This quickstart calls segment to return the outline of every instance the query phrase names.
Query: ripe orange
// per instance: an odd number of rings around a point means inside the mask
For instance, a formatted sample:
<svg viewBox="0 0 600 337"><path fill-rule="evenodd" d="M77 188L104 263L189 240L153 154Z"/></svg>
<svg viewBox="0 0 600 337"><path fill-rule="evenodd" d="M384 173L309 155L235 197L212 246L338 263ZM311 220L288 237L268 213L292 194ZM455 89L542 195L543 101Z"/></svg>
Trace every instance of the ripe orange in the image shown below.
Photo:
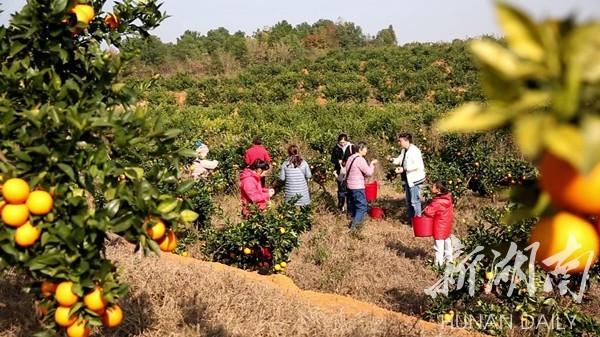
<svg viewBox="0 0 600 337"><path fill-rule="evenodd" d="M104 21L105 25L111 29L117 29L119 25L119 20L117 16L113 13L108 13L104 19Z"/></svg>
<svg viewBox="0 0 600 337"><path fill-rule="evenodd" d="M11 178L3 185L2 189L2 193L5 200L9 203L16 204L20 204L26 201L30 191L28 183L24 180L19 178Z"/></svg>
<svg viewBox="0 0 600 337"><path fill-rule="evenodd" d="M57 288L56 284L46 280L44 280L41 285L40 288L40 293L46 298L48 298L52 296L55 292Z"/></svg>
<svg viewBox="0 0 600 337"><path fill-rule="evenodd" d="M552 199L555 204L569 209L578 212L598 215L600 212L600 164L596 165L591 172L586 175L580 174L572 165L550 153L546 152L539 163L539 169L541 174L540 183L542 188L549 193Z"/></svg>
<svg viewBox="0 0 600 337"><path fill-rule="evenodd" d="M27 199L26 204L31 214L38 215L46 215L52 210L54 202L52 196L48 192L44 191L32 191Z"/></svg>
<svg viewBox="0 0 600 337"><path fill-rule="evenodd" d="M5 225L12 227L18 227L24 225L28 221L29 217L29 210L25 204L7 204L2 208L1 215L2 220Z"/></svg>
<svg viewBox="0 0 600 337"><path fill-rule="evenodd" d="M286 268L287 267L287 263L284 261L280 263L280 265L282 268Z"/></svg>
<svg viewBox="0 0 600 337"><path fill-rule="evenodd" d="M252 252L253 251L249 248L245 248L244 247L243 252L245 255L250 255Z"/></svg>
<svg viewBox="0 0 600 337"><path fill-rule="evenodd" d="M64 281L59 284L55 294L55 298L61 306L71 306L75 304L80 299L72 290L73 282L69 281Z"/></svg>
<svg viewBox="0 0 600 337"><path fill-rule="evenodd" d="M164 252L171 252L176 248L177 244L177 239L173 231L169 230L169 232L159 241L159 245L160 249Z"/></svg>
<svg viewBox="0 0 600 337"><path fill-rule="evenodd" d="M589 259L591 262L591 267L596 262L600 253L600 239L593 225L584 219L566 212L561 212L552 217L542 218L534 227L531 232L530 243L539 242L539 248L536 255L536 261L545 269L549 271L554 271L559 265L565 269L568 273L580 273L584 271ZM550 260L551 256L555 259ZM557 255L562 253L563 256Z"/></svg>
<svg viewBox="0 0 600 337"><path fill-rule="evenodd" d="M100 311L105 308L106 304L106 301L103 296L103 292L101 288L98 287L91 292L85 295L83 299L84 304L89 310L94 311Z"/></svg>
<svg viewBox="0 0 600 337"><path fill-rule="evenodd" d="M146 230L147 234L154 240L158 240L162 238L165 234L166 230L166 227L163 221L159 219L157 219L155 223L150 227Z"/></svg>
<svg viewBox="0 0 600 337"><path fill-rule="evenodd" d="M16 244L22 247L29 247L35 244L39 238L41 234L41 229L35 227L31 225L32 224L28 222L18 228L15 233L15 240Z"/></svg>
<svg viewBox="0 0 600 337"><path fill-rule="evenodd" d="M81 319L67 328L67 336L70 337L88 337L90 333L90 329L86 327L88 321Z"/></svg>
<svg viewBox="0 0 600 337"><path fill-rule="evenodd" d="M73 7L70 11L71 13L75 14L78 23L81 23L85 25L88 25L90 21L94 18L95 14L95 11L93 7L89 5L82 4L78 4Z"/></svg>
<svg viewBox="0 0 600 337"><path fill-rule="evenodd" d="M56 309L55 314L55 321L59 326L64 327L68 327L74 324L77 319L78 318L74 315L69 315L71 308L71 307L60 306Z"/></svg>
<svg viewBox="0 0 600 337"><path fill-rule="evenodd" d="M113 328L118 326L119 325L123 322L124 315L122 310L119 305L114 305L108 308L107 308L103 316L102 317L102 321L105 326L109 328Z"/></svg>

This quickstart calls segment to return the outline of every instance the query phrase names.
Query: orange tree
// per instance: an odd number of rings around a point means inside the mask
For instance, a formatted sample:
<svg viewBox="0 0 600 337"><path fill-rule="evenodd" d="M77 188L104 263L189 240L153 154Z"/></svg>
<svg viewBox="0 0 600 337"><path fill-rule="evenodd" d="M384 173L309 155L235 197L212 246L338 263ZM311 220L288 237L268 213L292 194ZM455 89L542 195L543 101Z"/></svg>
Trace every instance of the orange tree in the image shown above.
<svg viewBox="0 0 600 337"><path fill-rule="evenodd" d="M473 297L458 289L450 289L449 297L437 301L438 309L462 305L463 309L471 313L484 312L496 314L520 315L523 323L537 314L568 315L573 314L578 319L568 332L553 332L559 335L577 335L600 331L600 325L592 318L581 313L572 303L561 296L564 292L549 293L542 288L547 275L558 284L563 276L570 277L571 285L587 291L583 270L597 263L600 250L600 241L596 222L600 212L600 108L598 101L600 92L600 21L578 23L572 18L561 21L551 19L537 23L513 7L500 3L498 7L499 20L504 31L505 43L484 39L471 42L471 50L481 69L481 85L488 99L486 103L468 103L452 112L437 125L442 131L463 132L481 132L499 129L510 130L521 152L538 167L539 175L535 181L513 189L510 194L514 203L506 214L471 229L465 241L467 249L484 246L488 254L474 268L483 272L480 279L475 280L475 285L481 285L481 293ZM490 248L506 255L510 242L516 243L521 250L530 244L539 244L535 257L539 269L534 281L527 284L515 277L521 272L528 273L529 265L501 270L499 277L511 280L517 284L518 295L511 296L507 288L493 281L496 270ZM488 327L487 332L498 334L503 332L501 327ZM597 278L598 267L590 269L592 278ZM448 312L444 320L452 320L452 313Z"/></svg>
<svg viewBox="0 0 600 337"><path fill-rule="evenodd" d="M143 107L136 106L133 91L119 80L120 69L133 55L118 50L124 40L131 36L147 35L147 31L158 26L165 17L155 0L124 0L116 3L110 12L102 12L106 1L28 0L20 11L12 15L9 25L0 27L0 179L3 184L2 219L0 226L0 269L15 268L33 281L27 289L40 299L40 312L44 314L40 336L54 336L61 325L69 336L85 336L95 326L115 327L123 320L123 313L116 302L126 294L127 286L119 283L114 264L105 257L105 244L109 232L119 235L146 252L173 249L176 244L172 231L180 225L194 221L198 214L185 209L187 204L180 197L192 184L178 184L177 173L179 158L192 155L173 146L178 130L165 130L160 120L148 117ZM146 230L165 223L165 234L153 242ZM142 169L149 157L154 159L152 168Z"/></svg>

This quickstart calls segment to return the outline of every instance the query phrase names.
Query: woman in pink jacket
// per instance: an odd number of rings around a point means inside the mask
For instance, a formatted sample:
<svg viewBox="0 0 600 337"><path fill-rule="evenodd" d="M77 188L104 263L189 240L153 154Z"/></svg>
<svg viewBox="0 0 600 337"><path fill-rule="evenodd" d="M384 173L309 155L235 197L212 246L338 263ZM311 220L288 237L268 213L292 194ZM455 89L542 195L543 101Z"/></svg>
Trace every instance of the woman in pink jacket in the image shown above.
<svg viewBox="0 0 600 337"><path fill-rule="evenodd" d="M247 217L249 213L248 205L254 204L258 206L258 208L262 210L267 208L267 203L274 194L274 190L263 188L261 184L261 178L269 168L269 164L266 162L259 159L254 161L251 165L243 170L240 175L240 184L242 207L242 214Z"/></svg>
<svg viewBox="0 0 600 337"><path fill-rule="evenodd" d="M440 266L443 265L445 260L451 263L453 260L453 253L451 236L454 220L454 216L452 196L443 182L437 181L432 184L431 189L435 196L423 212L423 215L428 217L433 218L433 235L435 242L435 264Z"/></svg>
<svg viewBox="0 0 600 337"><path fill-rule="evenodd" d="M363 142L357 143L357 153L349 157L346 163L346 177L344 182L346 183L348 191L348 210L352 220L350 227L350 231L355 231L363 221L368 211L368 206L365 193L365 178L373 175L375 165L378 161L373 159L369 165L364 157L368 151L367 144Z"/></svg>

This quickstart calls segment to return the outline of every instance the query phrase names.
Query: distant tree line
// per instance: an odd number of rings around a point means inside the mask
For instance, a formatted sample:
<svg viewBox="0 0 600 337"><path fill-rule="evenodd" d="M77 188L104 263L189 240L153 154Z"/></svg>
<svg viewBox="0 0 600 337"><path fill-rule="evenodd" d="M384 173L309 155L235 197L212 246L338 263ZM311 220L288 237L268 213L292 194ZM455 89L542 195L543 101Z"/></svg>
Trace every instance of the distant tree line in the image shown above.
<svg viewBox="0 0 600 337"><path fill-rule="evenodd" d="M312 24L304 23L294 26L284 20L271 27L259 30L250 35L240 31L233 33L222 27L203 33L187 30L173 43L163 43L157 36L152 36L147 39L130 39L125 48L138 50L140 56L135 64L138 69L161 67L160 72L169 73L181 71L180 67L187 67L190 72L213 74L235 73L240 69L253 64L277 63L306 58L316 58L331 50L370 47L395 46L397 42L395 31L391 25L381 30L373 37L364 33L361 27L351 22L326 20L322 19Z"/></svg>

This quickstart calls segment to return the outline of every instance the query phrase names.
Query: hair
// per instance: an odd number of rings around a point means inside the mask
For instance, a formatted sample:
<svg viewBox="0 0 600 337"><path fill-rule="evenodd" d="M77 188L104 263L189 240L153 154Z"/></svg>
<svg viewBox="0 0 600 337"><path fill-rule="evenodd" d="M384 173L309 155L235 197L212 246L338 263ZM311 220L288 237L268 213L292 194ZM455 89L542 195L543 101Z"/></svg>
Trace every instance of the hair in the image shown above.
<svg viewBox="0 0 600 337"><path fill-rule="evenodd" d="M365 142L359 142L356 146L357 152L359 152L366 148L367 148L367 143Z"/></svg>
<svg viewBox="0 0 600 337"><path fill-rule="evenodd" d="M398 140L402 139L406 139L407 140L411 143L412 143L412 135L410 133L404 132L405 133L400 133L398 136Z"/></svg>
<svg viewBox="0 0 600 337"><path fill-rule="evenodd" d="M260 159L258 159L254 161L249 167L251 170L255 171L259 169L265 171L269 170L270 166L267 162Z"/></svg>
<svg viewBox="0 0 600 337"><path fill-rule="evenodd" d="M344 133L341 133L338 137L338 143L343 140L348 141L348 135Z"/></svg>
<svg viewBox="0 0 600 337"><path fill-rule="evenodd" d="M253 144L256 145L262 145L262 140L260 136L255 136L252 141Z"/></svg>
<svg viewBox="0 0 600 337"><path fill-rule="evenodd" d="M300 155L298 146L294 145L290 145L288 148L289 161L293 164L295 168L299 167L303 160L303 159Z"/></svg>
<svg viewBox="0 0 600 337"><path fill-rule="evenodd" d="M449 192L449 191L446 185L443 181L439 180L437 180L432 183L432 186L434 186L439 190L441 194L445 194Z"/></svg>

